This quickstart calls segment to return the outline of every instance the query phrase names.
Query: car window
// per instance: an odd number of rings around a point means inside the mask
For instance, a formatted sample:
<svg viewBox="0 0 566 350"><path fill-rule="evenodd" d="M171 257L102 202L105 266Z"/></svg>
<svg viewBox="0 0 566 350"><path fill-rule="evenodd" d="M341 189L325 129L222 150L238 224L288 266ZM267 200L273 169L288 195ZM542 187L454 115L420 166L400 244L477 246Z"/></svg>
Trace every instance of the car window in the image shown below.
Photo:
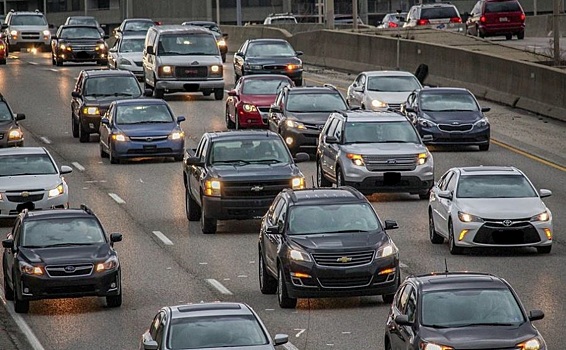
<svg viewBox="0 0 566 350"><path fill-rule="evenodd" d="M175 120L168 107L164 104L152 105L126 105L122 104L116 106L116 110L114 122L121 125L128 124L169 123L175 122Z"/></svg>
<svg viewBox="0 0 566 350"><path fill-rule="evenodd" d="M18 155L7 155L0 157L0 176L40 175L58 174L58 171L55 165L47 154L20 154Z"/></svg>
<svg viewBox="0 0 566 350"><path fill-rule="evenodd" d="M208 147L208 138L204 137L203 137L199 143L199 144L197 147L196 153L195 156L197 157L201 157L205 159L207 158L205 156L208 152L206 150Z"/></svg>
<svg viewBox="0 0 566 350"><path fill-rule="evenodd" d="M510 1L498 2L500 1L494 2L490 1L486 3L484 12L487 13L510 12L522 12L521 8L518 2L516 1Z"/></svg>
<svg viewBox="0 0 566 350"><path fill-rule="evenodd" d="M420 104L423 111L439 112L442 111L479 111L479 107L474 97L470 93L464 92L463 93L459 92L454 93L450 92L430 92L421 93Z"/></svg>
<svg viewBox="0 0 566 350"><path fill-rule="evenodd" d="M401 293L396 306L399 311L404 314L405 314L405 310L412 290L413 289L411 285L407 284Z"/></svg>
<svg viewBox="0 0 566 350"><path fill-rule="evenodd" d="M448 18L459 17L459 15L455 8L450 6L442 7L423 8L421 11L421 19L437 19Z"/></svg>
<svg viewBox="0 0 566 350"><path fill-rule="evenodd" d="M281 17L283 18L271 18L270 20L271 24L296 24L297 22L298 21L294 18L290 17L285 18Z"/></svg>
<svg viewBox="0 0 566 350"><path fill-rule="evenodd" d="M111 76L107 77L91 77L85 82L84 95L86 96L99 97L120 96L129 97L127 96L136 97L140 96L142 92L137 79L133 76Z"/></svg>
<svg viewBox="0 0 566 350"><path fill-rule="evenodd" d="M143 38L129 39L131 38L124 38L121 42L120 48L120 52L126 53L131 52L143 52L145 39Z"/></svg>
<svg viewBox="0 0 566 350"><path fill-rule="evenodd" d="M47 22L45 18L41 15L16 15L11 17L11 20L10 25L35 26L46 26Z"/></svg>
<svg viewBox="0 0 566 350"><path fill-rule="evenodd" d="M346 110L347 107L343 99L339 93L293 93L288 96L286 108L289 112L332 112L336 110Z"/></svg>
<svg viewBox="0 0 566 350"><path fill-rule="evenodd" d="M59 37L63 39L100 39L101 35L97 28L91 27L68 27L62 29Z"/></svg>
<svg viewBox="0 0 566 350"><path fill-rule="evenodd" d="M357 86L364 86L365 84L365 74L360 74L357 78L355 82L356 82Z"/></svg>
<svg viewBox="0 0 566 350"><path fill-rule="evenodd" d="M283 197L279 203L275 215L276 213L276 221L274 222L277 226L279 230L279 232L283 232L285 225L286 216L287 210L286 211L287 205L286 201Z"/></svg>
<svg viewBox="0 0 566 350"><path fill-rule="evenodd" d="M79 245L98 244L105 242L104 234L102 229L97 220L90 218L59 218L55 220L46 219L42 220L31 220L24 223L23 226L21 244L22 246L43 247L64 244L75 244Z"/></svg>
<svg viewBox="0 0 566 350"><path fill-rule="evenodd" d="M219 51L216 40L212 34L203 34L194 33L190 34L168 34L160 36L158 46L158 54L162 56L189 55L218 55Z"/></svg>
<svg viewBox="0 0 566 350"><path fill-rule="evenodd" d="M123 31L146 31L154 25L154 23L150 21L129 21L125 23Z"/></svg>
<svg viewBox="0 0 566 350"><path fill-rule="evenodd" d="M462 198L526 198L538 196L536 191L525 177L521 175L482 175L468 176L462 175L459 180L457 192L457 197Z"/></svg>
<svg viewBox="0 0 566 350"><path fill-rule="evenodd" d="M406 304L405 313L410 321L414 321L414 319L417 307L416 296L415 290L411 290L409 297Z"/></svg>
<svg viewBox="0 0 566 350"><path fill-rule="evenodd" d="M456 175L452 175L454 176L451 176L446 185L446 190L453 192L455 189L457 180L457 176Z"/></svg>
<svg viewBox="0 0 566 350"><path fill-rule="evenodd" d="M5 102L0 102L0 121L11 121L12 119L12 115L10 110Z"/></svg>
<svg viewBox="0 0 566 350"><path fill-rule="evenodd" d="M412 143L419 144L420 140L415 130L409 121L401 121L397 122L350 122L346 123L344 142L347 143Z"/></svg>
<svg viewBox="0 0 566 350"><path fill-rule="evenodd" d="M446 188L446 186L450 178L453 174L453 172L449 172L445 174L444 174L439 181L437 187L441 190L445 190Z"/></svg>
<svg viewBox="0 0 566 350"><path fill-rule="evenodd" d="M410 92L423 88L419 82L416 77L410 76L369 76L368 79L367 90L370 91L402 92Z"/></svg>
<svg viewBox="0 0 566 350"><path fill-rule="evenodd" d="M12 232L12 237L14 241L17 246L21 245L20 241L21 237L21 219L20 221L19 217L14 225Z"/></svg>
<svg viewBox="0 0 566 350"><path fill-rule="evenodd" d="M242 93L248 95L276 95L279 90L284 86L289 86L292 84L286 79L282 78L280 79L248 79L242 83Z"/></svg>
<svg viewBox="0 0 566 350"><path fill-rule="evenodd" d="M154 318L151 324L149 329L149 333L153 340L156 340L157 333L157 329L160 323L161 323L162 314L160 311Z"/></svg>
<svg viewBox="0 0 566 350"><path fill-rule="evenodd" d="M272 139L250 140L224 141L220 140L213 143L211 150L211 156L210 158L211 164L229 164L233 163L240 164L256 163L275 164L289 164L291 160L285 145L279 138L270 138Z"/></svg>
<svg viewBox="0 0 566 350"><path fill-rule="evenodd" d="M328 126L325 133L327 136L332 135L334 135L335 130L338 123L338 119L336 118L331 118L330 124Z"/></svg>
<svg viewBox="0 0 566 350"><path fill-rule="evenodd" d="M297 56L294 50L289 43L285 42L253 42L248 45L246 55L252 57L286 57Z"/></svg>
<svg viewBox="0 0 566 350"><path fill-rule="evenodd" d="M339 140L343 139L342 138L343 126L344 122L342 120L338 120L335 131L333 135Z"/></svg>
<svg viewBox="0 0 566 350"><path fill-rule="evenodd" d="M97 21L93 18L70 18L67 22L67 24L77 25L78 24L88 25L97 26L99 25Z"/></svg>
<svg viewBox="0 0 566 350"><path fill-rule="evenodd" d="M283 201L281 197L277 197L272 204L270 208L269 213L268 215L270 224L274 224L277 222L277 218L279 214L282 207L282 201Z"/></svg>

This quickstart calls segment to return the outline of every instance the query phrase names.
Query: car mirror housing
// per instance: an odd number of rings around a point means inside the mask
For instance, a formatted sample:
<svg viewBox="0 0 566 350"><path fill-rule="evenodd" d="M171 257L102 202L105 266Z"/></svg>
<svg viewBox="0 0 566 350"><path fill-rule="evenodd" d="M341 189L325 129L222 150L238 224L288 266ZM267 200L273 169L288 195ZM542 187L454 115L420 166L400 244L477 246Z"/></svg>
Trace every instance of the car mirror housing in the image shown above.
<svg viewBox="0 0 566 350"><path fill-rule="evenodd" d="M288 343L288 335L286 334L276 334L274 338L274 344L275 346L282 345Z"/></svg>
<svg viewBox="0 0 566 350"><path fill-rule="evenodd" d="M184 116L178 116L177 119L177 123L180 123L186 120L186 117Z"/></svg>
<svg viewBox="0 0 566 350"><path fill-rule="evenodd" d="M105 117L103 119L102 117L100 123L105 125L109 125L110 123L109 119Z"/></svg>
<svg viewBox="0 0 566 350"><path fill-rule="evenodd" d="M6 239L2 241L2 244L3 248L9 249L13 249L14 245L14 243L13 239Z"/></svg>
<svg viewBox="0 0 566 350"><path fill-rule="evenodd" d="M17 115L16 113L15 119L16 121L23 120L24 120L26 116L24 115L26 114L22 114L18 113Z"/></svg>
<svg viewBox="0 0 566 350"><path fill-rule="evenodd" d="M304 152L300 152L296 154L294 158L295 163L305 162L310 160L310 155Z"/></svg>
<svg viewBox="0 0 566 350"><path fill-rule="evenodd" d="M335 144L339 143L339 139L337 137L333 136L329 136L331 135L327 136L326 137L325 139L326 143L331 144Z"/></svg>
<svg viewBox="0 0 566 350"><path fill-rule="evenodd" d="M266 231L267 234L280 234L279 227L275 225L269 225L271 226L267 226Z"/></svg>
<svg viewBox="0 0 566 350"><path fill-rule="evenodd" d="M544 318L544 312L540 310L531 310L529 313L529 320L532 321L540 320Z"/></svg>
<svg viewBox="0 0 566 350"><path fill-rule="evenodd" d="M481 112L488 112L492 109L489 107L482 107L481 110Z"/></svg>
<svg viewBox="0 0 566 350"><path fill-rule="evenodd" d="M438 191L437 193L438 197L451 200L453 196L451 191Z"/></svg>
<svg viewBox="0 0 566 350"><path fill-rule="evenodd" d="M404 110L407 112L409 112L414 113L415 111L415 109L413 107L409 106L405 106Z"/></svg>
<svg viewBox="0 0 566 350"><path fill-rule="evenodd" d="M122 234L120 233L112 233L110 236L110 241L113 243L117 242L121 242L123 238Z"/></svg>
<svg viewBox="0 0 566 350"><path fill-rule="evenodd" d="M408 316L406 315L397 315L394 320L398 325L407 326L411 325L412 324L409 320Z"/></svg>
<svg viewBox="0 0 566 350"><path fill-rule="evenodd" d="M233 89L227 92L228 96L237 96L237 94L236 90Z"/></svg>
<svg viewBox="0 0 566 350"><path fill-rule="evenodd" d="M153 91L150 89L145 89L143 95L146 97L151 97L153 95Z"/></svg>
<svg viewBox="0 0 566 350"><path fill-rule="evenodd" d="M71 93L72 97L76 98L80 98L81 96L79 92L78 91L74 91Z"/></svg>
<svg viewBox="0 0 566 350"><path fill-rule="evenodd" d="M398 229L399 227L396 221L392 220L385 220L385 230L387 230Z"/></svg>
<svg viewBox="0 0 566 350"><path fill-rule="evenodd" d="M552 195L552 191L551 191L547 189L540 189L539 192L540 197L543 198L548 197Z"/></svg>
<svg viewBox="0 0 566 350"><path fill-rule="evenodd" d="M64 165L62 166L61 166L60 170L60 174L67 174L72 172L74 170L71 167Z"/></svg>
<svg viewBox="0 0 566 350"><path fill-rule="evenodd" d="M143 349L146 350L156 350L158 349L158 345L157 342L153 340L148 340L150 341L144 341L143 344Z"/></svg>
<svg viewBox="0 0 566 350"><path fill-rule="evenodd" d="M305 53L302 51L297 51L295 52L297 56L301 56Z"/></svg>
<svg viewBox="0 0 566 350"><path fill-rule="evenodd" d="M271 105L270 108L269 112L276 113L281 113L281 108L277 105L273 104L275 105Z"/></svg>
<svg viewBox="0 0 566 350"><path fill-rule="evenodd" d="M197 166L201 167L204 166L204 161L199 157L188 157L186 160L186 165L190 165Z"/></svg>

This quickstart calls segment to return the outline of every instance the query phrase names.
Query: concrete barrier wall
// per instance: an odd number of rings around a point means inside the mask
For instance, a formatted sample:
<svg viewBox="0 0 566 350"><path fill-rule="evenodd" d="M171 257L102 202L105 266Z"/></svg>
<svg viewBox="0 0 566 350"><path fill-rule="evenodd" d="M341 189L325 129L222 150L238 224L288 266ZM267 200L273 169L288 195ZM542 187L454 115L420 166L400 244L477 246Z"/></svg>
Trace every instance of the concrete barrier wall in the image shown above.
<svg viewBox="0 0 566 350"><path fill-rule="evenodd" d="M525 22L525 35L528 37L541 37L552 36L553 24L553 15L539 15L537 16L527 16ZM566 37L566 15L562 14L559 18L559 29L561 37Z"/></svg>

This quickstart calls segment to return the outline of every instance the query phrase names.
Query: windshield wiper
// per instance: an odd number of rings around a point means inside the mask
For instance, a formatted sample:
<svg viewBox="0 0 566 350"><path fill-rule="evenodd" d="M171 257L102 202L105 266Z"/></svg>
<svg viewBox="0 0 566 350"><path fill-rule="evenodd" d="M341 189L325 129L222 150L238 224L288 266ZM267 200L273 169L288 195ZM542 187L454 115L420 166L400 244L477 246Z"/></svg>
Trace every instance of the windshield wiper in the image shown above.
<svg viewBox="0 0 566 350"><path fill-rule="evenodd" d="M277 163L283 163L285 162L278 159L263 159L261 160L255 160L250 162L253 163L259 163L257 164L266 163L270 164Z"/></svg>
<svg viewBox="0 0 566 350"><path fill-rule="evenodd" d="M170 123L174 121L137 121L139 122L125 123L128 124L143 124L160 123Z"/></svg>
<svg viewBox="0 0 566 350"><path fill-rule="evenodd" d="M402 140L387 140L385 141L376 141L376 143L413 143L415 142L411 142Z"/></svg>
<svg viewBox="0 0 566 350"><path fill-rule="evenodd" d="M434 324L430 325L426 324L428 325L422 325L426 327L437 328L441 329L442 328L452 328L452 326L440 325Z"/></svg>
<svg viewBox="0 0 566 350"><path fill-rule="evenodd" d="M55 247L74 246L86 246L96 244L94 243L60 243L58 244L46 245L42 247L44 248Z"/></svg>
<svg viewBox="0 0 566 350"><path fill-rule="evenodd" d="M462 328L466 327L485 326L512 326L516 324L510 323L499 323L493 322L491 323L487 322L485 323L474 323L452 326L452 328Z"/></svg>
<svg viewBox="0 0 566 350"><path fill-rule="evenodd" d="M343 233L354 233L371 232L367 230L362 230L358 229L356 230L343 230L337 231L323 232L326 234Z"/></svg>
<svg viewBox="0 0 566 350"><path fill-rule="evenodd" d="M213 164L230 164L234 163L245 164L251 164L249 161L236 159L234 160L228 160L218 161L214 161Z"/></svg>

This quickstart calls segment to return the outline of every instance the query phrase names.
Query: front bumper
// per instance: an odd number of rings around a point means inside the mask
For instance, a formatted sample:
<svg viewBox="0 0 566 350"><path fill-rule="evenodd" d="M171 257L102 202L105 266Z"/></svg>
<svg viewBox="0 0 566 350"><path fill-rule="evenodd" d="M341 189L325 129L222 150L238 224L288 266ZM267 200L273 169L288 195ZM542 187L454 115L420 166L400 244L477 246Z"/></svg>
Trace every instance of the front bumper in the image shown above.
<svg viewBox="0 0 566 350"><path fill-rule="evenodd" d="M12 192L3 192L0 202L0 218L13 218L17 217L18 213L25 208L32 210L44 210L54 208L68 208L68 190L65 185L65 193L56 197L48 198L48 191L30 191L26 197L22 196L22 191Z"/></svg>
<svg viewBox="0 0 566 350"><path fill-rule="evenodd" d="M311 153L315 153L317 149L318 141L320 133L320 130L308 129L302 129L290 128L283 126L280 133L286 144L289 149L293 155L301 151L306 151Z"/></svg>
<svg viewBox="0 0 566 350"><path fill-rule="evenodd" d="M266 213L273 202L275 196L271 197L237 199L227 199L219 197L203 196L202 200L203 210L208 218L214 218L220 220L233 220L231 219L242 220L261 218Z"/></svg>
<svg viewBox="0 0 566 350"><path fill-rule="evenodd" d="M67 62L82 62L103 61L107 61L108 57L106 52L93 51L66 51L64 52L59 52L57 55L60 60Z"/></svg>
<svg viewBox="0 0 566 350"><path fill-rule="evenodd" d="M156 89L162 89L172 91L180 91L195 92L200 91L206 89L224 89L225 85L225 82L223 78L214 78L216 79L200 80L157 80L155 86Z"/></svg>
<svg viewBox="0 0 566 350"><path fill-rule="evenodd" d="M9 140L8 138L8 134L7 132L5 133L0 133L0 148L13 147L23 147L24 145L24 138L13 140ZM0 54L0 59L2 59L1 55Z"/></svg>
<svg viewBox="0 0 566 350"><path fill-rule="evenodd" d="M473 127L470 131L464 132L448 132L440 130L438 126L433 126L425 128L419 125L418 130L422 138L424 135L432 135L433 141L424 142L429 145L480 145L489 144L490 140L490 127L481 128Z"/></svg>
<svg viewBox="0 0 566 350"><path fill-rule="evenodd" d="M247 112L240 108L236 108L238 121L239 123L239 127L244 128L261 128L263 129L268 128L267 120L268 116L267 117L267 112L263 112L262 110L268 110L268 107L263 107L255 106L259 111L251 112Z"/></svg>
<svg viewBox="0 0 566 350"><path fill-rule="evenodd" d="M114 142L113 147L114 155L120 158L149 157L175 157L184 155L184 146L185 144L184 139L173 140L165 139L166 140L150 141L145 141L133 140L122 142Z"/></svg>
<svg viewBox="0 0 566 350"><path fill-rule="evenodd" d="M84 114L80 116L80 122L84 130L89 133L99 133L101 116L99 115L84 115Z"/></svg>

